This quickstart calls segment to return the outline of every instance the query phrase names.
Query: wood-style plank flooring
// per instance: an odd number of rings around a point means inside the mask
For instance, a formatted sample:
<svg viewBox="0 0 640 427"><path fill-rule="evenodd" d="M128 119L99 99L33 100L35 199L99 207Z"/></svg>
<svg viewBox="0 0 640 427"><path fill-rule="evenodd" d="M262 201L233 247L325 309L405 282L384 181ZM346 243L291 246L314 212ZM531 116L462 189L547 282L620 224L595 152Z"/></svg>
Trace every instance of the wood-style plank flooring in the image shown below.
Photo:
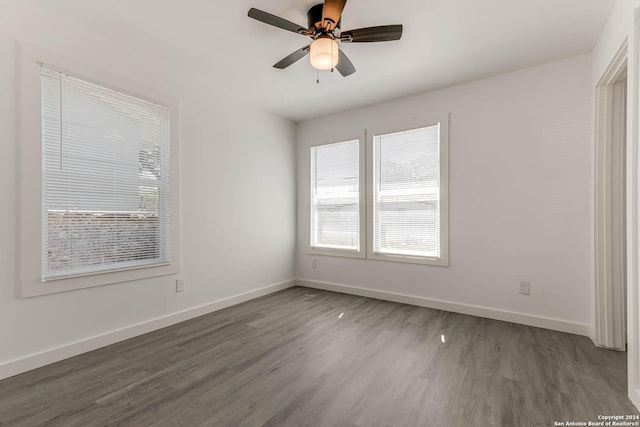
<svg viewBox="0 0 640 427"><path fill-rule="evenodd" d="M0 426L11 426L317 426L545 426L557 421L597 420L599 414L638 414L626 396L626 354L597 348L585 337L418 307L304 288L293 288L7 379L0 382Z"/></svg>

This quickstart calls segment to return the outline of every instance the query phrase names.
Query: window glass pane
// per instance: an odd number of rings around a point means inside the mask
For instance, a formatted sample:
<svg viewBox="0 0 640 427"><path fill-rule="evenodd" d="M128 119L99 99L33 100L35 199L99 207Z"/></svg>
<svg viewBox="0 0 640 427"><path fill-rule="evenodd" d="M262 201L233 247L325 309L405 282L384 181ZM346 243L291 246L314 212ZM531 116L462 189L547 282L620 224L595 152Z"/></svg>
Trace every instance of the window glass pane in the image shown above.
<svg viewBox="0 0 640 427"><path fill-rule="evenodd" d="M440 193L439 136L439 125L384 135L374 135L374 253L431 257L440 257L440 220L439 197Z"/></svg>
<svg viewBox="0 0 640 427"><path fill-rule="evenodd" d="M359 204L360 197L359 190L359 140L313 147L311 151L311 180L312 184L311 195L311 247L328 248L357 251L360 249Z"/></svg>
<svg viewBox="0 0 640 427"><path fill-rule="evenodd" d="M170 262L170 185L169 108L43 67L41 80L42 84L43 181L43 280L165 263Z"/></svg>

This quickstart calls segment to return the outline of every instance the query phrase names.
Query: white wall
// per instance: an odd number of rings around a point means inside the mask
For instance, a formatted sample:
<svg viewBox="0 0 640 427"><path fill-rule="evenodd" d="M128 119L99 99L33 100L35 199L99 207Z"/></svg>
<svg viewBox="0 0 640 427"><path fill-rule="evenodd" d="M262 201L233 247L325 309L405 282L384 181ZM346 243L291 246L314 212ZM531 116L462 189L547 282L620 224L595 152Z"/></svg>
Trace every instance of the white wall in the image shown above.
<svg viewBox="0 0 640 427"><path fill-rule="evenodd" d="M591 56L576 57L388 103L300 123L297 128L298 200L298 224L297 277L307 280L334 283L561 320L574 324L583 333L588 332L593 275L593 172ZM450 112L450 267L442 267L322 256L318 258L318 269L312 269L312 255L307 254L309 227L309 145L325 141L339 141L372 126L384 126L445 112ZM531 280L531 296L522 296L517 293L518 280Z"/></svg>
<svg viewBox="0 0 640 427"><path fill-rule="evenodd" d="M40 17L45 26L28 17L17 17L10 36L0 35L0 209L0 376L12 372L11 361L161 317L288 280L294 278L295 216L295 172L294 123L246 105L231 95L235 89L215 80L212 70L199 69L197 64L165 50L158 51L151 41L125 33L126 45L72 22L55 22L56 16ZM175 277L157 278L26 299L17 298L15 288L18 281L15 252L18 238L16 230L18 190L16 160L18 141L16 133L17 74L15 38L45 50L89 64L125 79L151 87L180 99L180 172L182 275L186 280L186 292L175 294Z"/></svg>

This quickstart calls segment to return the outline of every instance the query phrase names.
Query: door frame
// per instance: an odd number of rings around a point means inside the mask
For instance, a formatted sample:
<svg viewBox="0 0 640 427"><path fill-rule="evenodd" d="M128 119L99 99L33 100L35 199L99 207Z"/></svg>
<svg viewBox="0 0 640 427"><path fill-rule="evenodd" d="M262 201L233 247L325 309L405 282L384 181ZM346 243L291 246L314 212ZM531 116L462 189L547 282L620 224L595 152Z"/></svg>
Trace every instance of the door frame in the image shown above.
<svg viewBox="0 0 640 427"><path fill-rule="evenodd" d="M638 226L640 205L638 164L640 160L638 145L640 141L640 49L640 8L636 8L634 14L634 23L628 42L627 107L627 188L627 321L628 396L635 406L640 409L640 298L638 274L639 255L638 246L640 239L640 227Z"/></svg>
<svg viewBox="0 0 640 427"><path fill-rule="evenodd" d="M625 351L627 342L625 297L626 275L626 249L625 204L627 184L625 159L627 158L625 139L627 119L619 113L626 110L626 85L619 82L628 75L628 42L625 40L597 84L596 91L595 212L595 318L594 343L598 346Z"/></svg>

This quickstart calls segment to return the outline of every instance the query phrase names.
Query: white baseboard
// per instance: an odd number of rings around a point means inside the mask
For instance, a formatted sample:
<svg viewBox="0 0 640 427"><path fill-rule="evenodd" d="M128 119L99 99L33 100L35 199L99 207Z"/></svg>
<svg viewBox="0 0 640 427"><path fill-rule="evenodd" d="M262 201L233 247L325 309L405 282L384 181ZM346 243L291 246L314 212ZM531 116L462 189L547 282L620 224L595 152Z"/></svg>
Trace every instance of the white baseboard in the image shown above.
<svg viewBox="0 0 640 427"><path fill-rule="evenodd" d="M589 334L588 336L596 347L600 347L597 342L595 328L592 326L590 326L589 329Z"/></svg>
<svg viewBox="0 0 640 427"><path fill-rule="evenodd" d="M75 342L17 359L0 363L0 379L6 378L100 348L128 339L207 314L272 293L295 286L294 279L268 286L192 308L140 323Z"/></svg>
<svg viewBox="0 0 640 427"><path fill-rule="evenodd" d="M629 398L638 410L640 410L640 389L634 389L631 387L629 387L629 392L628 394Z"/></svg>
<svg viewBox="0 0 640 427"><path fill-rule="evenodd" d="M457 303L385 291L375 290L334 283L317 281L299 278L295 280L298 286L325 290L367 297L418 306L503 321L580 335L590 337L590 325L572 322L564 320L523 314L478 306Z"/></svg>

